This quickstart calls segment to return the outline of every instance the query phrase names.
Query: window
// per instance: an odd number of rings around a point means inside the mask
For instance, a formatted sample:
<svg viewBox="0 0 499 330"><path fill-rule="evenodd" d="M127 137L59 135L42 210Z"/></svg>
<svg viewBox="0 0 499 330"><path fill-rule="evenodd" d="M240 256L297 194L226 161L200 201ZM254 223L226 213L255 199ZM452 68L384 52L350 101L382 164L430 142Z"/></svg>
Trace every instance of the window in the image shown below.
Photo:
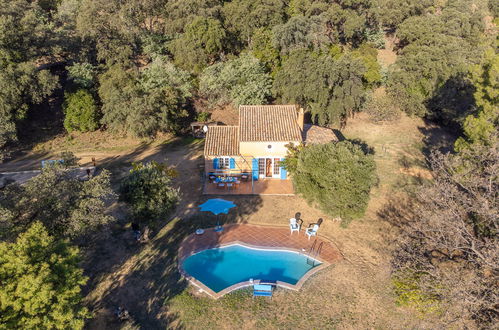
<svg viewBox="0 0 499 330"><path fill-rule="evenodd" d="M221 169L229 169L230 167L230 157L220 157L218 160L218 167Z"/></svg>
<svg viewBox="0 0 499 330"><path fill-rule="evenodd" d="M265 158L259 158L258 160L258 164L259 174L261 175L265 175Z"/></svg>
<svg viewBox="0 0 499 330"><path fill-rule="evenodd" d="M280 158L274 158L274 162L273 173L275 175L279 175L280 173Z"/></svg>

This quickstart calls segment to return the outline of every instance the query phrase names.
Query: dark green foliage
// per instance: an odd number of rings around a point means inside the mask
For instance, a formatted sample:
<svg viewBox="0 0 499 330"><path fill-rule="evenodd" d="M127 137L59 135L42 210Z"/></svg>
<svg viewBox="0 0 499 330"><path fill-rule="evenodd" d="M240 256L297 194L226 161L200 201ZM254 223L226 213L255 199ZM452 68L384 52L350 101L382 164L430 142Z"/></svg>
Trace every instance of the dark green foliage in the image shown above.
<svg viewBox="0 0 499 330"><path fill-rule="evenodd" d="M80 89L73 93L65 93L65 100L63 107L65 115L64 122L64 126L68 132L77 131L83 132L94 131L98 128L98 111L93 97L91 93L84 89Z"/></svg>
<svg viewBox="0 0 499 330"><path fill-rule="evenodd" d="M0 242L0 327L8 329L82 329L84 325L84 320L91 317L86 308L82 307L81 287L86 283L87 278L83 276L83 272L78 266L80 259L78 249L63 241L58 240L51 236L40 222L35 222L12 243Z"/></svg>
<svg viewBox="0 0 499 330"><path fill-rule="evenodd" d="M81 181L75 178L69 169L58 166L50 166L42 171L42 173L22 185L10 184L0 192L0 238L12 237L28 228L34 221L41 221L51 235L58 237L75 237L96 229L100 225L112 221L112 217L105 214L104 200L112 195L109 178L109 172L105 171L87 181Z"/></svg>
<svg viewBox="0 0 499 330"><path fill-rule="evenodd" d="M285 103L295 103L303 105L311 112L313 119L322 125L331 125L337 123L342 119L361 109L365 96L363 77L366 71L363 61L347 53L335 59L327 55L318 55L304 51L295 51L283 62L281 70L276 75L274 85L275 94Z"/></svg>
<svg viewBox="0 0 499 330"><path fill-rule="evenodd" d="M266 104L271 93L272 81L270 76L265 70L264 66L255 58L249 54L245 54L235 59L219 63L205 69L200 77L200 93L209 100L211 104L221 105L231 103L236 107L242 104Z"/></svg>
<svg viewBox="0 0 499 330"><path fill-rule="evenodd" d="M41 103L45 97L51 94L58 84L56 77L52 75L46 70L37 71L34 64L29 62L25 62L18 64L10 64L4 67L0 66L0 151L1 151L6 144L17 139L17 131L16 124L20 121L26 119L26 114L28 109L32 104ZM2 158L4 152L0 152L0 159Z"/></svg>
<svg viewBox="0 0 499 330"><path fill-rule="evenodd" d="M261 28L256 30L255 30L250 47L252 55L265 65L267 69L273 73L276 72L280 64L280 58L278 49L274 46L273 35L272 31Z"/></svg>
<svg viewBox="0 0 499 330"><path fill-rule="evenodd" d="M215 62L219 57L223 50L226 33L220 21L211 18L197 17L187 26L184 32L178 39L174 40L170 48L175 58L175 63L187 70L198 73L205 67Z"/></svg>
<svg viewBox="0 0 499 330"><path fill-rule="evenodd" d="M68 74L68 78L78 87L87 89L93 87L95 83L96 69L94 66L86 62L81 63L75 63L67 67Z"/></svg>
<svg viewBox="0 0 499 330"><path fill-rule="evenodd" d="M173 209L176 205L179 199L179 194L178 189L174 188L172 184L172 177L175 172L163 165L154 162L149 163L135 164L127 177L122 181L120 189L120 199L128 203L132 210L134 217L143 222L148 222L161 219L167 216Z"/></svg>
<svg viewBox="0 0 499 330"><path fill-rule="evenodd" d="M362 217L367 207L370 191L377 181L376 166L372 155L365 154L361 147L348 141L341 142L307 146L288 156L286 160L286 167L290 171L295 188L308 202L316 205L322 210L333 217L340 216L346 220ZM292 157L296 157L295 166L293 162Z"/></svg>
<svg viewBox="0 0 499 330"><path fill-rule="evenodd" d="M463 150L476 148L480 146L493 146L498 144L499 110L499 56L493 49L489 49L486 53L484 60L481 64L472 67L471 72L471 81L475 89L474 98L478 113L470 115L464 120L463 125L464 136L456 141L456 150Z"/></svg>
<svg viewBox="0 0 499 330"><path fill-rule="evenodd" d="M116 64L100 77L99 95L103 103L102 111L103 115L102 122L108 126L113 131L126 133L140 137L150 137L159 132L178 131L182 123L182 119L187 117L186 107L190 101L192 88L189 74L177 68L165 59L159 57L140 73L128 69Z"/></svg>
<svg viewBox="0 0 499 330"><path fill-rule="evenodd" d="M181 33L185 32L185 28L197 18L199 17L219 19L221 18L221 10L224 0L168 0L165 5L165 10L161 12L165 16L166 30L169 34Z"/></svg>
<svg viewBox="0 0 499 330"><path fill-rule="evenodd" d="M282 0L234 0L229 2L225 2L224 6L222 10L225 21L225 25L232 34L236 35L240 42L245 45L249 45L252 41L252 37L257 29L264 28L269 29L274 26L285 22L286 16L285 9L286 5L286 1Z"/></svg>
<svg viewBox="0 0 499 330"><path fill-rule="evenodd" d="M292 15L300 15L310 18L312 18L323 27L319 28L321 34L327 38L332 45L337 43L358 45L366 40L367 30L378 29L375 7L375 2L371 0L359 0L355 1L343 0L292 0L289 7Z"/></svg>
<svg viewBox="0 0 499 330"><path fill-rule="evenodd" d="M467 69L480 55L482 51L479 45L483 28L479 12L473 12L470 8L471 4L457 1L453 1L439 14L432 14L408 18L399 27L397 35L400 39L400 56L397 61L388 83L390 93L401 103L402 109L408 113L423 116L428 114L427 103L447 80L466 73ZM433 107L431 117L447 121L460 115L440 111L439 107ZM456 108L455 112L462 112Z"/></svg>
<svg viewBox="0 0 499 330"><path fill-rule="evenodd" d="M397 28L399 24L409 17L422 15L428 8L434 4L434 1L430 0L421 0L417 1L409 0L378 0L380 6L379 13L379 19L382 24L387 27L393 29Z"/></svg>

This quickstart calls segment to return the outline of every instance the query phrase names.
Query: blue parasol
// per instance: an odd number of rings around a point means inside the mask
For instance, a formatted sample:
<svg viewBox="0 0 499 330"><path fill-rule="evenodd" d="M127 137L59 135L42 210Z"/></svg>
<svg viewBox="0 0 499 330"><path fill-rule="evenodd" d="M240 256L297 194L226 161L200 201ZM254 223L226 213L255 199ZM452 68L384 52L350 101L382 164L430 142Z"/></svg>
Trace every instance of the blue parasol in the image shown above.
<svg viewBox="0 0 499 330"><path fill-rule="evenodd" d="M233 202L218 198L214 199L210 199L208 200L204 203L200 205L199 206L201 210L202 211L211 212L215 215L222 214L220 213L226 214L228 213L230 209L236 206ZM223 230L218 221L218 216L217 218L217 227L216 225L215 231L219 231Z"/></svg>

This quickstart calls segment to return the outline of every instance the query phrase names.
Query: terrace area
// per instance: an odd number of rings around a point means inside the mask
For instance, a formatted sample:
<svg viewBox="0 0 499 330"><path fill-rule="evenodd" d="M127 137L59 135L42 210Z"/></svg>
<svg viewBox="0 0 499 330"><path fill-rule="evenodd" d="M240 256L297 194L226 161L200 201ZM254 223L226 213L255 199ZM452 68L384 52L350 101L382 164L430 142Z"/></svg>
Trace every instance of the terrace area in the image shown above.
<svg viewBox="0 0 499 330"><path fill-rule="evenodd" d="M204 185L203 193L207 195L290 195L288 196L294 195L294 188L291 180L269 179L262 179L255 181L242 181L229 187L227 185L219 186L218 183L207 180Z"/></svg>

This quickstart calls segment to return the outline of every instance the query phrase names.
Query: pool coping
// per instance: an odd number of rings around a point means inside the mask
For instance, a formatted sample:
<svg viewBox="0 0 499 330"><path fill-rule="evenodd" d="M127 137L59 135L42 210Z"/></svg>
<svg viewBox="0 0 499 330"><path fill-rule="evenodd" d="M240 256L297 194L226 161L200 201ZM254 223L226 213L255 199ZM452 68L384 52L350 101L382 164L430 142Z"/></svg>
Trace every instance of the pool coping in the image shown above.
<svg viewBox="0 0 499 330"><path fill-rule="evenodd" d="M182 265L184 260L193 255L209 249L221 248L236 245L238 245L250 248L262 250L270 250L294 252L306 256L308 255L301 250L288 247L274 247L258 246L236 240L231 242L219 244L218 245L193 251L187 255L184 255L178 259L178 268L181 275L193 285L211 297L217 299L233 291L246 287L253 286L253 285L267 282L259 280L240 282L226 288L217 293L202 283L202 282L191 276L183 269ZM321 262L321 264L311 269L305 273L295 285L280 281L275 281L276 286L296 291L300 290L304 283L313 275L317 272L330 266L330 263L318 257L313 257L314 260Z"/></svg>

